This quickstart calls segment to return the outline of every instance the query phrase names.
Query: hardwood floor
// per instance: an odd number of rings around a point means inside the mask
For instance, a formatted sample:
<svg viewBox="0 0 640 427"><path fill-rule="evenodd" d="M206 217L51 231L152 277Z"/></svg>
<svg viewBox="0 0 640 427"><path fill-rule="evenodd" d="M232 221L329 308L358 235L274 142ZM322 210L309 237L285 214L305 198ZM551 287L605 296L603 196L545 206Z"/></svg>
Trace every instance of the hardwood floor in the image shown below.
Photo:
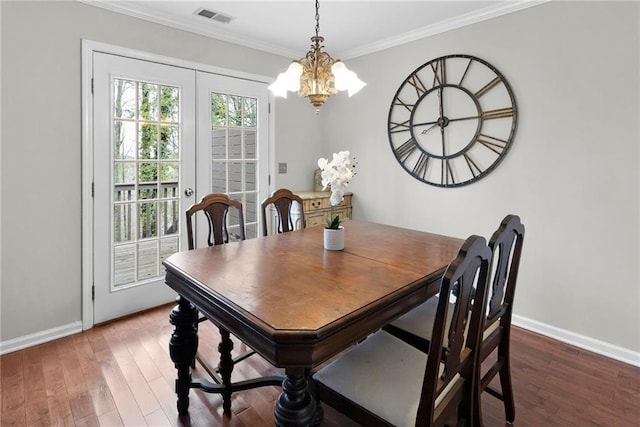
<svg viewBox="0 0 640 427"><path fill-rule="evenodd" d="M99 326L86 332L5 355L0 358L1 372L0 392L1 396L0 426L169 426L190 424L194 426L238 426L253 427L273 425L273 407L280 391L277 387L262 388L234 394L232 400L233 417L223 417L220 397L196 391L191 391L190 420L178 420L174 390L175 371L168 353L168 340L173 328L168 322L169 305ZM520 329L515 328L512 337L512 372L516 402L516 426L640 426L640 368L614 361ZM254 356L235 367L234 379L258 375L281 373L258 356ZM505 424L501 402L489 396L483 396L484 421L487 426L501 426ZM206 322L200 325L200 351L217 359L217 331ZM326 407L323 426L354 426L352 422ZM193 376L205 375L200 367ZM243 345L236 343L236 350L241 350Z"/></svg>

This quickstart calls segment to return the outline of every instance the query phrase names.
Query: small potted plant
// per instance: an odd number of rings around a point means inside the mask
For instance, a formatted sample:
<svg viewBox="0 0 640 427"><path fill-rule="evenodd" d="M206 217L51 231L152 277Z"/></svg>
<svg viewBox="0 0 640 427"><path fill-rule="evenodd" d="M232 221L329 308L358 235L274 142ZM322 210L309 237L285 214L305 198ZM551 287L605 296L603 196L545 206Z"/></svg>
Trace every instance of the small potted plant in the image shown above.
<svg viewBox="0 0 640 427"><path fill-rule="evenodd" d="M331 162L327 159L323 158L318 159L318 166L321 170L321 174L323 190L330 188L331 192L330 203L331 207L330 212L330 216L327 221L324 231L324 245L325 249L334 250L340 250L344 249L344 229L341 224L342 220L335 212L335 207L343 201L346 189L351 179L355 174L354 169L357 163L351 159L349 151L342 151L338 153L334 153Z"/></svg>

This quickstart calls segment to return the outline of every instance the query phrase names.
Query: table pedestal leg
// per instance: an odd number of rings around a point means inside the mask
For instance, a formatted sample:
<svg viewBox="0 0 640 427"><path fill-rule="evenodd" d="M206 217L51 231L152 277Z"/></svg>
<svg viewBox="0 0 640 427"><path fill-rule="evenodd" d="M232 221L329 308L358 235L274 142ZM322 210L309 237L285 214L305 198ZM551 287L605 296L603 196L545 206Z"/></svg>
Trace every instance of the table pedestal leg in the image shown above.
<svg viewBox="0 0 640 427"><path fill-rule="evenodd" d="M320 413L316 409L316 401L309 391L307 375L305 371L298 371L294 372L287 370L285 379L282 385L282 393L279 398L275 408L275 424L280 427L317 425L321 420L317 419Z"/></svg>
<svg viewBox="0 0 640 427"><path fill-rule="evenodd" d="M220 361L218 367L219 374L223 384L229 386L231 383L231 376L234 365L232 356L230 355L233 348L233 343L230 337L230 333L221 327L219 329L221 337L221 342L219 343L218 350L220 354ZM231 392L222 392L223 402L223 412L227 415L231 415Z"/></svg>
<svg viewBox="0 0 640 427"><path fill-rule="evenodd" d="M198 314L196 309L191 302L180 296L176 300L178 304L172 311L170 315L170 323L175 326L174 332L172 333L169 345L171 358L177 370L178 377L176 381L177 407L179 415L183 416L188 414L189 401L189 392L191 381L191 365L196 353L198 344L197 328Z"/></svg>

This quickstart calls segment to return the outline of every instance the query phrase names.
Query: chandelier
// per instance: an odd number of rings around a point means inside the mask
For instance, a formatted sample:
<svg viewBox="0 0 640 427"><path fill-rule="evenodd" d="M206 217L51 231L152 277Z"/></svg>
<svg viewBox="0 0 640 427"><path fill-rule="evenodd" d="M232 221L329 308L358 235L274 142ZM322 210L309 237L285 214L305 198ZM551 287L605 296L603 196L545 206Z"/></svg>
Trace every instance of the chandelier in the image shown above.
<svg viewBox="0 0 640 427"><path fill-rule="evenodd" d="M287 91L297 91L299 95L307 97L318 113L323 104L331 95L335 95L339 91L347 91L349 97L356 93L366 85L358 78L356 73L348 69L342 61L333 59L328 53L322 51L324 39L319 33L319 1L316 0L315 5L316 15L315 36L311 37L311 49L306 53L305 57L293 62L285 72L279 74L275 82L268 87L275 96L287 98Z"/></svg>

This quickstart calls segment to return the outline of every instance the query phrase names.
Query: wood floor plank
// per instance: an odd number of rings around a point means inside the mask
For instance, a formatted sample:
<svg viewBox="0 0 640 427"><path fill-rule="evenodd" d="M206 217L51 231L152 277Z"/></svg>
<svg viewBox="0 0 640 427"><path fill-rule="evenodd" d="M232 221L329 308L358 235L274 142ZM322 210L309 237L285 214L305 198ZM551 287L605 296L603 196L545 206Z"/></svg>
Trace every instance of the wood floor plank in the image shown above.
<svg viewBox="0 0 640 427"><path fill-rule="evenodd" d="M142 414L146 416L161 409L149 385L135 363L132 360L131 363L127 363L119 362L120 368L124 376L127 380L129 387Z"/></svg>
<svg viewBox="0 0 640 427"><path fill-rule="evenodd" d="M142 426L146 425L248 427L273 426L273 409L280 392L280 387L268 387L235 393L232 398L232 416L223 415L221 397L193 389L190 393L190 417L178 417L174 389L176 372L169 356L168 343L173 329L168 320L171 304L96 327L77 335L0 356L1 385L0 425L4 426ZM515 327L512 333L512 374L516 404L516 427L566 427L601 426L640 427L640 368L609 359ZM260 375L282 375L282 370L274 367L259 356L253 356L234 367L233 380L247 379ZM219 335L214 325L204 321L201 325L201 351L215 366L219 357L217 350ZM486 394L482 397L484 421L486 427L506 426L502 402ZM327 406L321 427L353 427L357 425ZM234 355L242 352L245 346L234 337ZM207 376L199 366L193 373L194 377Z"/></svg>
<svg viewBox="0 0 640 427"><path fill-rule="evenodd" d="M99 427L99 421L98 417L93 414L86 417L78 419L75 422L75 426L80 427Z"/></svg>
<svg viewBox="0 0 640 427"><path fill-rule="evenodd" d="M155 363L145 347L141 341L141 337L137 337L127 342L127 346L133 359L146 382L151 382L162 377L161 371Z"/></svg>
<svg viewBox="0 0 640 427"><path fill-rule="evenodd" d="M2 370L2 360L0 357L0 425L2 424L3 416L2 417L3 411L3 404L2 400L3 392Z"/></svg>
<svg viewBox="0 0 640 427"><path fill-rule="evenodd" d="M93 403L91 396L88 391L81 391L83 392L78 392L71 396L69 401L73 415L75 420L88 418L98 420L94 410Z"/></svg>
<svg viewBox="0 0 640 427"><path fill-rule="evenodd" d="M147 354L144 349L131 352L129 347L140 346L136 336L128 325L133 324L136 318L132 318L127 322L122 322L115 324L112 330L113 334L110 341L113 345L112 349L116 349L119 355L116 359L123 376L126 380L129 388L134 397L142 415L146 416L161 409L160 406L150 388L147 380L139 368L139 364L132 355L136 353L144 355L146 363ZM157 374L152 375L153 379L157 378L160 375L158 371ZM153 365L152 368L147 370L158 370Z"/></svg>
<svg viewBox="0 0 640 427"><path fill-rule="evenodd" d="M25 350L23 357L24 383L30 385L25 388L26 420L26 424L30 426L51 425L48 402L47 399L45 382L42 364L42 358L39 346L34 346Z"/></svg>
<svg viewBox="0 0 640 427"><path fill-rule="evenodd" d="M265 425L265 420L263 416L255 409L251 407L247 407L247 408L238 413L235 413L235 417L237 417L244 425L249 426L261 425Z"/></svg>
<svg viewBox="0 0 640 427"><path fill-rule="evenodd" d="M40 345L41 351L43 374L45 382L45 389L51 423L55 426L74 426L73 416L65 383L60 360L58 356L58 342L54 341Z"/></svg>
<svg viewBox="0 0 640 427"><path fill-rule="evenodd" d="M154 395L160 404L167 419L172 420L177 420L178 416L174 390L164 378L160 378L150 382L150 387Z"/></svg>
<svg viewBox="0 0 640 427"><path fill-rule="evenodd" d="M160 377L161 373L150 357L145 348L140 342L141 338L140 330L142 329L144 324L140 321L140 317L133 317L127 322L120 322L115 325L117 331L122 341L126 347L134 362L148 383Z"/></svg>
<svg viewBox="0 0 640 427"><path fill-rule="evenodd" d="M171 427L172 424L166 416L162 409L158 409L158 410L152 413L145 416L145 420L148 426L159 427Z"/></svg>
<svg viewBox="0 0 640 427"><path fill-rule="evenodd" d="M145 425L144 417L129 386L128 380L122 372L120 363L126 364L130 362L130 357L126 348L122 343L112 325L101 327L101 331L105 341L109 348L100 350L100 365L102 373L108 386L116 407L124 425ZM100 340L96 340L99 346Z"/></svg>
<svg viewBox="0 0 640 427"><path fill-rule="evenodd" d="M20 351L2 356L2 361L0 362L1 376L1 380L4 385L2 391L2 417L0 420L0 425L5 426L22 426L26 424L25 386L23 368L23 359L24 351Z"/></svg>
<svg viewBox="0 0 640 427"><path fill-rule="evenodd" d="M62 369L63 376L68 395L72 397L79 393L86 391L87 387L82 372L77 354L73 342L73 337L66 337L57 341L57 350Z"/></svg>
<svg viewBox="0 0 640 427"><path fill-rule="evenodd" d="M157 337L152 336L150 333L145 330L143 332L143 336L140 342L147 352L163 378L170 384L175 378L175 368L164 347L168 347L169 336L166 337L165 346L161 346Z"/></svg>
<svg viewBox="0 0 640 427"><path fill-rule="evenodd" d="M112 392L116 407L124 425L127 426L142 426L146 424L144 417L135 400L133 395L128 388L126 389Z"/></svg>
<svg viewBox="0 0 640 427"><path fill-rule="evenodd" d="M99 416L98 419L99 425L102 427L124 427L124 425L117 410L117 409L110 412L105 413Z"/></svg>
<svg viewBox="0 0 640 427"><path fill-rule="evenodd" d="M97 419L93 404L85 378L82 371L82 366L74 342L76 338L72 335L61 339L56 342L56 348L61 367L67 394L69 405L75 422L82 420L83 425L97 425Z"/></svg>
<svg viewBox="0 0 640 427"><path fill-rule="evenodd" d="M74 344L80 360L81 369L84 377L93 406L95 415L100 419L101 415L112 412L116 410L115 404L107 383L102 374L102 370L95 354L89 340L88 334L79 334L74 337Z"/></svg>

